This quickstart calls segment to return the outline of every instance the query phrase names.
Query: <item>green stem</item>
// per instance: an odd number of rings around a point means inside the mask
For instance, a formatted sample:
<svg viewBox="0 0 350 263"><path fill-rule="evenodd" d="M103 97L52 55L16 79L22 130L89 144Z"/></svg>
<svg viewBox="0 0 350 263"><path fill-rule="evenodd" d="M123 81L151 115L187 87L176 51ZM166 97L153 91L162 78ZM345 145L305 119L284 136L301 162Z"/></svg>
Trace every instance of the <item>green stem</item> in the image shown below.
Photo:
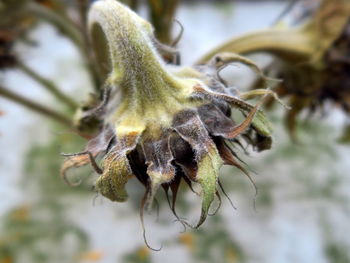
<svg viewBox="0 0 350 263"><path fill-rule="evenodd" d="M137 11L137 10L139 6L139 0L130 0L130 8L135 11Z"/></svg>
<svg viewBox="0 0 350 263"><path fill-rule="evenodd" d="M100 91L101 84L104 80L99 74L95 59L92 52L91 53L92 48L91 41L88 35L87 22L87 16L89 5L89 1L87 0L76 0L79 13L80 21L80 26L81 34L84 40L85 45L82 47L81 51L83 54L84 58L86 62L86 66L91 75L94 86L96 91Z"/></svg>
<svg viewBox="0 0 350 263"><path fill-rule="evenodd" d="M40 84L46 89L54 96L60 101L62 102L74 110L78 108L78 104L72 99L68 96L61 92L61 90L51 81L41 76L37 73L24 64L20 62L17 65L20 70Z"/></svg>
<svg viewBox="0 0 350 263"><path fill-rule="evenodd" d="M272 29L264 30L234 38L205 54L197 63L202 64L206 62L217 53L228 52L237 53L243 55L256 52L269 52L291 62L312 62L315 64L321 61L324 54L339 36L348 22L350 15L350 0L323 0L319 8L307 24L294 29Z"/></svg>
<svg viewBox="0 0 350 263"><path fill-rule="evenodd" d="M84 30L82 31L86 32L87 18L87 14L89 5L89 1L87 0L76 0L79 13L81 24Z"/></svg>
<svg viewBox="0 0 350 263"><path fill-rule="evenodd" d="M109 76L108 81L109 85L117 85L121 90L121 96L130 99L137 97L145 101L155 101L157 97L177 89L176 83L159 56L156 52L151 39L152 35L152 27L148 22L139 17L129 9L125 7L117 1L109 0L95 2L90 10L89 17L89 28L95 52L100 65L102 74Z"/></svg>
<svg viewBox="0 0 350 263"><path fill-rule="evenodd" d="M37 103L20 95L13 92L0 86L0 96L1 96L17 103L29 109L47 117L56 121L62 124L71 128L72 128L72 122L70 119L63 115L57 112Z"/></svg>
<svg viewBox="0 0 350 263"><path fill-rule="evenodd" d="M84 60L87 68L92 78L94 84L95 90L99 91L101 83L101 79L98 75L97 71L94 66L94 62L92 58L91 52L89 52L89 42L79 30L74 23L70 21L67 17L54 12L46 7L33 3L31 3L28 8L29 12L55 26L59 31L70 39L78 48L82 54Z"/></svg>
<svg viewBox="0 0 350 263"><path fill-rule="evenodd" d="M84 46L84 42L82 37L80 33L77 29L74 24L60 15L45 7L34 3L31 3L28 7L28 11L35 15L36 16L54 25L65 35L73 41L79 48L83 48Z"/></svg>
<svg viewBox="0 0 350 263"><path fill-rule="evenodd" d="M171 30L175 13L179 2L179 0L148 0L150 12L151 21L155 28L155 34L158 40L163 43L169 44L172 42L171 35Z"/></svg>
<svg viewBox="0 0 350 263"><path fill-rule="evenodd" d="M312 54L314 50L312 46L310 37L301 31L297 30L283 29L285 30L277 29L269 29L252 33L235 38L232 39L217 47L206 54L195 63L198 64L203 64L207 62L216 54L224 52L231 52L243 55L255 52L268 52L276 54L283 57L283 56L297 60L306 61Z"/></svg>
<svg viewBox="0 0 350 263"><path fill-rule="evenodd" d="M133 11L137 11L137 10L139 7L139 0L121 0L120 2L124 3L130 7L130 9L135 10Z"/></svg>

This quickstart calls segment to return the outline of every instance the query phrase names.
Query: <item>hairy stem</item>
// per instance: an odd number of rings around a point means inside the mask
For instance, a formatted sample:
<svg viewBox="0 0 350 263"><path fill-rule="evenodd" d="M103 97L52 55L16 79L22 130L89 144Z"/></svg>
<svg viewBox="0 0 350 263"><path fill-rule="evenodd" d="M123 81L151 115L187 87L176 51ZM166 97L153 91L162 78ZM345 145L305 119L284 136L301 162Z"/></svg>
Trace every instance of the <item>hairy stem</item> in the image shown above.
<svg viewBox="0 0 350 263"><path fill-rule="evenodd" d="M17 103L33 111L51 119L71 128L72 126L72 121L68 118L60 113L57 112L37 103L20 95L13 92L1 86L0 87L0 96L1 96L12 101Z"/></svg>
<svg viewBox="0 0 350 263"><path fill-rule="evenodd" d="M154 101L168 92L174 91L177 87L174 79L165 67L165 65L156 51L151 39L152 35L152 26L146 21L139 17L128 8L116 1L110 0L96 1L90 10L89 17L89 28L93 44L102 73L108 78L108 83L121 89L122 95L126 98L136 98L142 101Z"/></svg>

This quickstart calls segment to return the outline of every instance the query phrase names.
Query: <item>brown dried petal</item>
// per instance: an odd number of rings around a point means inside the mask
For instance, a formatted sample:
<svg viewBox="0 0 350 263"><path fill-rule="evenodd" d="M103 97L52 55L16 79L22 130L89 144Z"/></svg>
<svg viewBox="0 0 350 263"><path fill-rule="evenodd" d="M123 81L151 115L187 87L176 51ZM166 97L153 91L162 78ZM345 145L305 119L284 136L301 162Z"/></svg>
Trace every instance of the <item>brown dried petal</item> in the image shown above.
<svg viewBox="0 0 350 263"><path fill-rule="evenodd" d="M222 159L224 160L225 164L229 165L234 166L243 172L253 184L256 192L257 192L257 188L255 184L248 171L240 165L238 161L237 161L233 152L225 143L225 142L221 140L217 140L216 143L219 153Z"/></svg>
<svg viewBox="0 0 350 263"><path fill-rule="evenodd" d="M188 142L181 138L177 133L174 133L170 135L169 140L171 150L174 157L175 163L179 166L180 166L185 175L184 180L189 184L191 184L191 181L196 181L197 165L195 159L195 154Z"/></svg>
<svg viewBox="0 0 350 263"><path fill-rule="evenodd" d="M175 117L173 123L173 127L180 136L191 145L195 152L196 160L198 168L195 180L201 185L202 191L202 212L199 221L195 227L199 227L205 220L208 214L209 208L215 197L216 191L216 186L218 177L218 173L222 163L221 159L215 145L196 112L192 110L179 112Z"/></svg>
<svg viewBox="0 0 350 263"><path fill-rule="evenodd" d="M167 200L168 200L169 206L173 213L176 218L182 223L182 221L178 215L177 216L176 207L176 203L177 195L181 181L181 178L185 175L181 174L181 171L177 171L175 177L171 183L167 184L163 184L162 186L165 192ZM169 195L168 190L169 192L169 187L172 193L172 200L170 201ZM186 229L185 225L183 222L184 228L185 229Z"/></svg>
<svg viewBox="0 0 350 263"><path fill-rule="evenodd" d="M136 146L138 142L140 135L132 133L122 138L116 138L116 142L112 149L105 157L103 161L103 173L96 182L96 189L103 195L113 201L124 202L127 198L127 194L125 189L125 185L129 179L133 176L133 173L128 160L127 156Z"/></svg>
<svg viewBox="0 0 350 263"><path fill-rule="evenodd" d="M153 200L155 194L160 185L166 183L170 182L175 176L175 169L171 163L173 160L173 156L169 146L168 136L160 140L156 141L152 141L146 142L142 144L143 151L148 168L147 169L147 173L149 177L150 191L146 201L146 205L150 206Z"/></svg>
<svg viewBox="0 0 350 263"><path fill-rule="evenodd" d="M212 104L205 104L207 105L200 106L198 109L199 116L204 125L211 135L217 136L221 136L225 138L230 138L229 136L235 126L235 125L234 121L226 116L219 108Z"/></svg>
<svg viewBox="0 0 350 263"><path fill-rule="evenodd" d="M263 102L265 97L271 94L267 93L258 101L258 103L254 106L244 101L239 98L222 93L213 92L198 85L194 87L194 93L191 95L194 97L201 97L209 100L213 100L213 98L218 98L224 100L240 110L243 114L245 116L245 120L240 124L233 128L227 136L226 138L232 139L236 137L248 129L251 124L257 132L262 135L266 136L270 136L272 131L271 125L263 112L259 110L259 109Z"/></svg>
<svg viewBox="0 0 350 263"><path fill-rule="evenodd" d="M84 166L91 163L92 158L95 158L99 154L107 149L109 143L114 135L113 129L107 126L101 133L91 140L89 142L83 152L75 154L63 154L67 157L63 164L61 168L61 176L65 182L69 185L73 185L74 186L80 184L72 184L68 179L66 173L70 168L76 168Z"/></svg>

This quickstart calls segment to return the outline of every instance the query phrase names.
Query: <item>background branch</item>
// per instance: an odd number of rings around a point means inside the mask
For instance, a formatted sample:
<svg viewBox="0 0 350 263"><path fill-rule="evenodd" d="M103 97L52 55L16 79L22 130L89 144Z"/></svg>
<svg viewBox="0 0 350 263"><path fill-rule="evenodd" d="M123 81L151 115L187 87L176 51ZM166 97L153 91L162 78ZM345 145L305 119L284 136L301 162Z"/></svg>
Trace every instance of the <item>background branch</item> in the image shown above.
<svg viewBox="0 0 350 263"><path fill-rule="evenodd" d="M61 92L61 90L51 81L41 76L30 68L21 62L18 62L17 65L18 69L19 69L27 75L36 81L40 84L46 89L54 96L60 101L62 102L74 110L78 108L78 104L72 99L68 96Z"/></svg>
<svg viewBox="0 0 350 263"><path fill-rule="evenodd" d="M68 118L60 113L57 112L48 108L20 95L13 92L1 86L0 87L0 96L1 96L19 104L29 109L49 118L71 128L72 128L72 121Z"/></svg>

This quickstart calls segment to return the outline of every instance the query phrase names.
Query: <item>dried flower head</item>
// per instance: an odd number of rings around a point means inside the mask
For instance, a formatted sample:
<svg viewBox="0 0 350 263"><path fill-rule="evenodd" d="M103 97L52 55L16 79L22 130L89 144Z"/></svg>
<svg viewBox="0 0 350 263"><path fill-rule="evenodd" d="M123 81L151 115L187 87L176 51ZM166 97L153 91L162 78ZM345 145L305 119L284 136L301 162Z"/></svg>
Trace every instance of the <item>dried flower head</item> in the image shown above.
<svg viewBox="0 0 350 263"><path fill-rule="evenodd" d="M349 113L349 88L347 84L349 80L348 72L349 58L349 35L350 1L346 0L323 0L318 6L317 10L313 10L311 17L304 23L300 24L296 27L284 28L278 27L260 31L235 38L221 45L210 52L199 61L206 62L214 53L228 51L245 55L256 52L267 52L274 55L277 61L265 70L283 80L276 88L276 93L280 96L286 96L290 97L289 104L292 108L286 115L286 125L292 136L294 136L297 116L303 109L315 109L323 105L324 101L330 101L342 107L345 111Z"/></svg>
<svg viewBox="0 0 350 263"><path fill-rule="evenodd" d="M214 56L207 64L194 67L169 66L164 64L156 49L152 26L124 5L112 0L100 0L92 5L89 15L89 25L92 39L103 71L110 70L101 104L96 108L84 113L84 118L89 115L99 117L103 123L102 131L89 142L84 152L68 156L62 168L62 175L67 180L65 173L69 168L81 166L90 163L101 176L97 179L95 187L99 193L111 200L121 202L127 199L125 185L133 175L147 188L142 202L141 219L144 204L149 207L159 187L172 191L172 209L176 215L174 206L179 185L183 179L192 189L192 183L198 183L202 190L202 212L196 227L200 226L206 218L209 208L215 197L219 181L219 169L224 164L236 166L248 175L240 165L230 144L238 143L238 138L244 135L257 150L269 149L271 142L271 127L263 112L259 109L262 99L254 106L244 101L255 96L265 96L274 93L267 89L263 89L241 94L234 88L226 86L219 76L218 71L230 62L242 62L257 72L266 85L270 80L265 78L255 64L249 60L231 53L224 53ZM231 117L231 109L242 113L245 119L240 123L236 123ZM99 155L103 156L101 169L95 159ZM108 52L103 51L103 41L108 43Z"/></svg>
<svg viewBox="0 0 350 263"><path fill-rule="evenodd" d="M337 104L348 114L350 114L350 74L349 76L350 68L350 17L349 21L340 37L338 38L330 49L326 54L324 59L325 59L326 68L324 71L326 77L318 97L318 101L322 104L324 101L329 100Z"/></svg>
<svg viewBox="0 0 350 263"><path fill-rule="evenodd" d="M323 34L318 34L314 41L328 39L328 43L326 47L318 52L318 56L309 58L308 62L297 65L292 64L288 61L282 60L279 77L285 80L283 84L276 88L276 92L281 96L290 96L290 105L294 109L286 114L286 123L288 128L292 135L294 135L297 116L304 109L308 109L312 112L324 107L325 102L330 102L334 105L340 107L346 114L350 114L350 78L348 73L350 68L350 28L349 24L350 18L350 2L346 1L324 1L319 10L320 24L319 26L322 30ZM313 20L317 21L317 15ZM334 24L338 21L340 23Z"/></svg>

